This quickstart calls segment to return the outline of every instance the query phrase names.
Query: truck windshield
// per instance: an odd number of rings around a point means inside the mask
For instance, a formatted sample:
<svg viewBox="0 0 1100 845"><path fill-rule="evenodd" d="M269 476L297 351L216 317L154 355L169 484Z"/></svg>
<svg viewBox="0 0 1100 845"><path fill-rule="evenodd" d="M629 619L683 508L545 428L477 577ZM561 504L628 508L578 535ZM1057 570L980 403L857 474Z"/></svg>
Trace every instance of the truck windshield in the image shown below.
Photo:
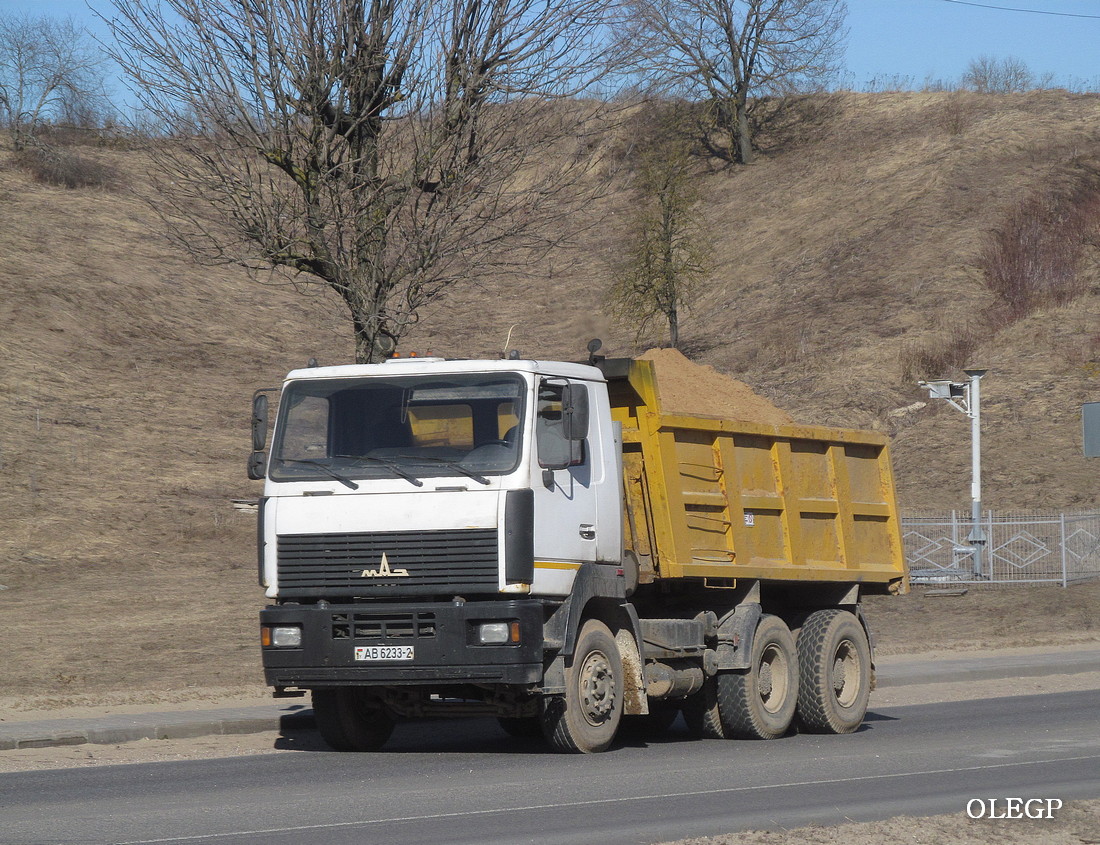
<svg viewBox="0 0 1100 845"><path fill-rule="evenodd" d="M291 383L284 389L270 467L270 478L281 481L336 479L352 488L351 479L398 477L420 487L422 478L460 475L488 485L488 476L508 473L517 467L525 386L519 376L495 374L465 374L441 376L402 376L362 379L299 380Z"/></svg>

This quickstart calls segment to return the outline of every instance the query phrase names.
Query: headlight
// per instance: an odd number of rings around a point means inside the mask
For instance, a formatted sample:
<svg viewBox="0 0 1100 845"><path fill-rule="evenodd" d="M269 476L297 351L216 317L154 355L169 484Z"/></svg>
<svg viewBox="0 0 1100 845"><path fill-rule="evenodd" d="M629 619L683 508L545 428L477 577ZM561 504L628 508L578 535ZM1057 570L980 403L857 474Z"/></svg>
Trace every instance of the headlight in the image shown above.
<svg viewBox="0 0 1100 845"><path fill-rule="evenodd" d="M478 641L482 644L503 644L508 642L509 634L509 625L505 622L495 622L493 623L484 623L479 626L478 633Z"/></svg>
<svg viewBox="0 0 1100 845"><path fill-rule="evenodd" d="M519 643L519 624L516 620L511 622L499 622L483 623L479 625L477 631L479 643L485 645Z"/></svg>
<svg viewBox="0 0 1100 845"><path fill-rule="evenodd" d="M296 648L301 647L302 639L302 630L300 626L273 626L269 628L265 626L262 630L262 645L281 648Z"/></svg>

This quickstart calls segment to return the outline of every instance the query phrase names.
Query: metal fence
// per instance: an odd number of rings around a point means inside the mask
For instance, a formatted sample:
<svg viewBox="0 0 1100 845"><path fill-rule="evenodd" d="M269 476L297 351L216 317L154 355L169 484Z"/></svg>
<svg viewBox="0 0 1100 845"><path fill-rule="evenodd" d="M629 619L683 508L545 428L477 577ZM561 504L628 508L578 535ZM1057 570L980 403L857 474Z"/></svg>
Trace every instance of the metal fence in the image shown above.
<svg viewBox="0 0 1100 845"><path fill-rule="evenodd" d="M1100 512L1064 513L1005 513L983 512L980 528L985 543L971 543L973 525L970 512L952 511L948 513L902 517L904 545L913 582L926 584L973 583L1051 583L1066 586L1075 582L1100 577Z"/></svg>

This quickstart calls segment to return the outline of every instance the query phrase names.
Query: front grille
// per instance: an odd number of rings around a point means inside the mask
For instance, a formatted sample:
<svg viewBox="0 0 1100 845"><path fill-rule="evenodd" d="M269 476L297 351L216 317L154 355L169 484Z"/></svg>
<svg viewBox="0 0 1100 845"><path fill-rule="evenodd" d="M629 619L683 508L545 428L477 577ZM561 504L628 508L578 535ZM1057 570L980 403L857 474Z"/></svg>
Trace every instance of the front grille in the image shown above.
<svg viewBox="0 0 1100 845"><path fill-rule="evenodd" d="M428 532L398 532L286 535L278 536L278 572L280 597L369 597L481 592L496 592L498 584L497 530L493 529L466 529Z"/></svg>
<svg viewBox="0 0 1100 845"><path fill-rule="evenodd" d="M436 634L435 613L407 613L341 613L332 615L332 639L380 640L409 639L427 639L434 638Z"/></svg>

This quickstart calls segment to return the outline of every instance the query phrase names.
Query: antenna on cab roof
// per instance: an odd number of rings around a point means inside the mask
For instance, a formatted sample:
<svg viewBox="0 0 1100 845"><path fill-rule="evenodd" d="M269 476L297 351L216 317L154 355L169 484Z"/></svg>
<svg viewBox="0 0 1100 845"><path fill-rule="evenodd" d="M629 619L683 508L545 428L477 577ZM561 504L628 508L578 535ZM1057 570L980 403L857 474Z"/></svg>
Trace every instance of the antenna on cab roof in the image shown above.
<svg viewBox="0 0 1100 845"><path fill-rule="evenodd" d="M511 351L517 353L513 356L508 349L512 334L514 330L519 324L513 324L509 329L501 353L501 358L518 359L518 353L515 349Z"/></svg>

